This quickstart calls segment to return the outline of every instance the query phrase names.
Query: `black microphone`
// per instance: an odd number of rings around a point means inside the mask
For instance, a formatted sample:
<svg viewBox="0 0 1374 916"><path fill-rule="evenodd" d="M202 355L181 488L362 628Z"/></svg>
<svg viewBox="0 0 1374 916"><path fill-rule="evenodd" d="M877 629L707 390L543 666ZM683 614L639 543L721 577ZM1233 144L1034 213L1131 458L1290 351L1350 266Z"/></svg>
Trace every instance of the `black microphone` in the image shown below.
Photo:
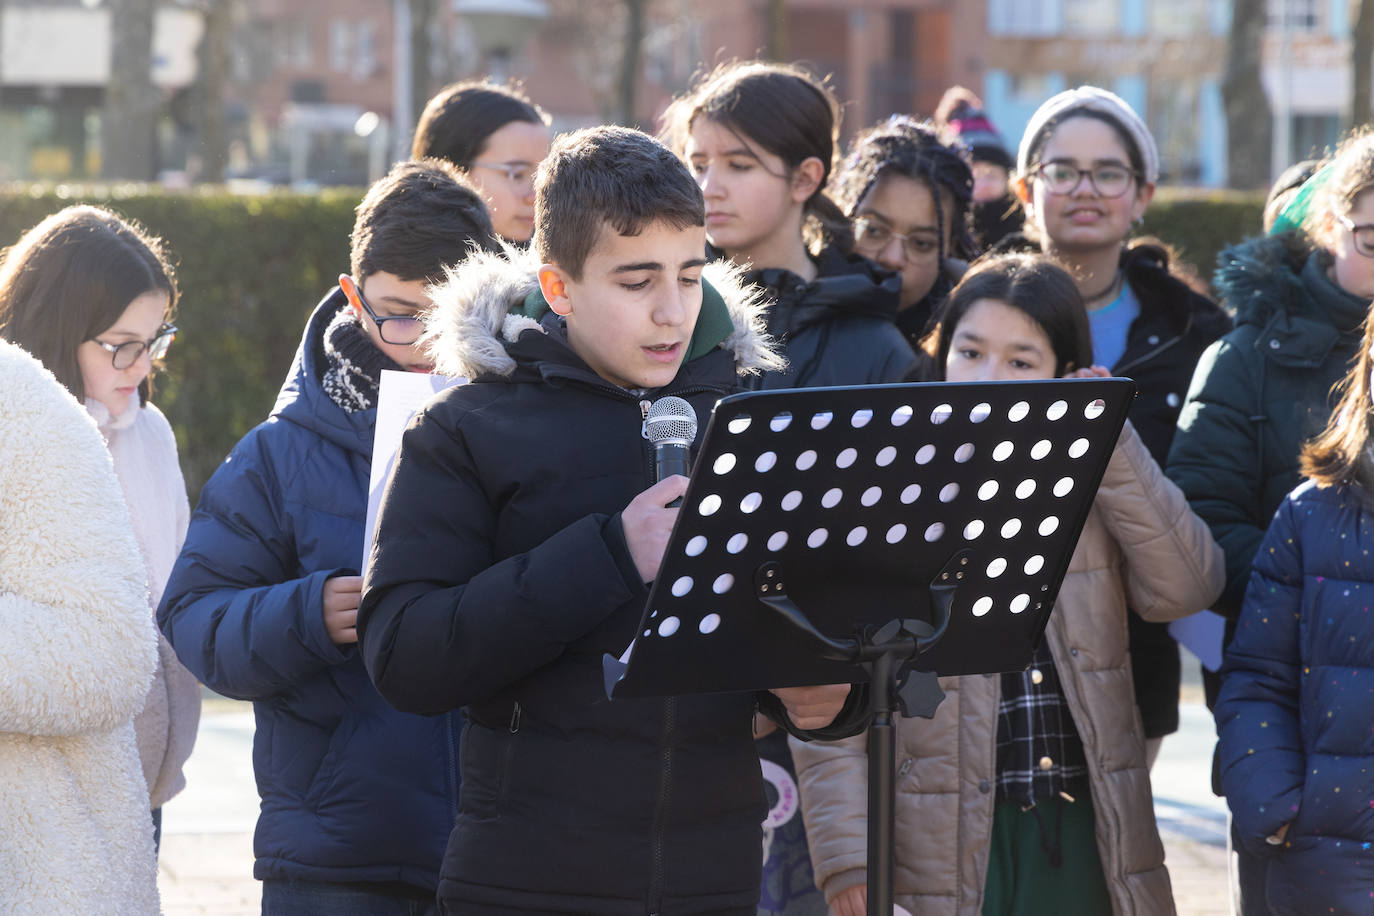
<svg viewBox="0 0 1374 916"><path fill-rule="evenodd" d="M681 397L669 396L658 399L649 406L645 421L645 435L654 444L656 480L661 481L673 475L689 476L691 460L690 450L697 434L697 417L691 405ZM670 503L670 508L681 504L678 499Z"/></svg>

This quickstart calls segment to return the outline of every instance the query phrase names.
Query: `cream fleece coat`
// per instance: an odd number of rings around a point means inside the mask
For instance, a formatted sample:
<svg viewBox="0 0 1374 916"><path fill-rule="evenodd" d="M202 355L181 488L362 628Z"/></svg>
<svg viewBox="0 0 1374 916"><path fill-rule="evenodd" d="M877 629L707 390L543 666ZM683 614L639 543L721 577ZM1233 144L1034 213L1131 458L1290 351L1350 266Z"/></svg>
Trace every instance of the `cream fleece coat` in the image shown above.
<svg viewBox="0 0 1374 916"><path fill-rule="evenodd" d="M111 453L147 573L150 615L154 613L186 534L189 518L189 505L172 429L160 411L151 403L140 407L137 393L131 395L128 409L114 418L100 402L88 399L85 407L97 423ZM159 808L186 786L182 768L193 748L199 721L201 703L200 684L179 661L167 640L159 634L159 658L154 680L143 709L134 720L137 745L152 808Z"/></svg>
<svg viewBox="0 0 1374 916"><path fill-rule="evenodd" d="M90 417L38 362L11 344L0 344L0 643L0 914L154 914L159 907L148 797L135 746L132 719L145 702L157 658L156 632L150 616L142 562L109 454Z"/></svg>

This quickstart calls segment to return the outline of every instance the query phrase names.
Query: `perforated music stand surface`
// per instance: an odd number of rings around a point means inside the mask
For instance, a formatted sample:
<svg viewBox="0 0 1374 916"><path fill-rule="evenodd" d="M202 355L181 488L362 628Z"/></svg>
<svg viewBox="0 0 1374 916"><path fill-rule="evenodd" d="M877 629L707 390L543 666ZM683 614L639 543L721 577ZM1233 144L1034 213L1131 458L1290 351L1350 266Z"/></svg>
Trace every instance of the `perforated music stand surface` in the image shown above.
<svg viewBox="0 0 1374 916"><path fill-rule="evenodd" d="M818 659L814 644L759 601L754 579L764 565L774 561L786 577L788 594L823 634L840 639L899 618L931 619L930 584L953 556L967 548L967 559L943 637L912 666L944 676L1021 670L1030 662L1135 391L1127 378L1021 382L911 384L754 392L724 397L712 413L686 495L628 662L612 692L617 698L854 682L860 673L851 663Z"/></svg>

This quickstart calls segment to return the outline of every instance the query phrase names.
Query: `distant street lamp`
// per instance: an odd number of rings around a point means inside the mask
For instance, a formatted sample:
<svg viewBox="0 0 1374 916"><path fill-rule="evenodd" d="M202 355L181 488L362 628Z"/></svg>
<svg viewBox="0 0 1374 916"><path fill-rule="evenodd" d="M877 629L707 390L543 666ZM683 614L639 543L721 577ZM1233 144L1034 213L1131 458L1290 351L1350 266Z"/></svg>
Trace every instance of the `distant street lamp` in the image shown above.
<svg viewBox="0 0 1374 916"><path fill-rule="evenodd" d="M478 47L488 60L490 76L494 81L503 82L509 78L509 67L511 55L537 28L540 22L550 16L549 4L543 0L455 0L454 9L467 23L473 31Z"/></svg>

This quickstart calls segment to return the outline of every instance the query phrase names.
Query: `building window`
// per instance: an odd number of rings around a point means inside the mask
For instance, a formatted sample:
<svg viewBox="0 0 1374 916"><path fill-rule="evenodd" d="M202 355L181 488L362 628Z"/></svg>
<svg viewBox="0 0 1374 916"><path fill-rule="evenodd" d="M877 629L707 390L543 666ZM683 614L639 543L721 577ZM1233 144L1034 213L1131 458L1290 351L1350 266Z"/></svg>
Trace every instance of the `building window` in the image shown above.
<svg viewBox="0 0 1374 916"><path fill-rule="evenodd" d="M356 38L356 54L353 67L353 73L356 78L363 79L371 77L377 69L376 27L372 21L362 21L357 23Z"/></svg>
<svg viewBox="0 0 1374 916"><path fill-rule="evenodd" d="M1302 114L1293 116L1291 120L1291 152L1288 161L1293 162L1309 158L1319 158L1323 156L1340 141L1341 117L1337 114Z"/></svg>
<svg viewBox="0 0 1374 916"><path fill-rule="evenodd" d="M1285 25L1291 32L1314 32L1322 26L1321 3L1317 0L1267 0L1267 22L1270 29L1282 29Z"/></svg>
<svg viewBox="0 0 1374 916"><path fill-rule="evenodd" d="M298 70L309 70L313 65L313 54L311 30L309 24L303 21L294 21L289 24L290 57L291 65Z"/></svg>
<svg viewBox="0 0 1374 916"><path fill-rule="evenodd" d="M988 25L990 34L1013 36L1039 36L1056 34L1061 30L1062 14L1061 0L989 0Z"/></svg>
<svg viewBox="0 0 1374 916"><path fill-rule="evenodd" d="M1211 33L1216 11L1212 8L1217 5L1217 0L1150 0L1148 26L1151 34L1161 36L1176 37L1199 36Z"/></svg>
<svg viewBox="0 0 1374 916"><path fill-rule="evenodd" d="M1115 34L1119 29L1119 3L1108 0L1063 0L1064 31L1074 34L1102 35Z"/></svg>
<svg viewBox="0 0 1374 916"><path fill-rule="evenodd" d="M335 20L330 22L329 37L329 52L331 69L338 72L347 72L351 69L352 59L352 30L349 22L341 20Z"/></svg>

